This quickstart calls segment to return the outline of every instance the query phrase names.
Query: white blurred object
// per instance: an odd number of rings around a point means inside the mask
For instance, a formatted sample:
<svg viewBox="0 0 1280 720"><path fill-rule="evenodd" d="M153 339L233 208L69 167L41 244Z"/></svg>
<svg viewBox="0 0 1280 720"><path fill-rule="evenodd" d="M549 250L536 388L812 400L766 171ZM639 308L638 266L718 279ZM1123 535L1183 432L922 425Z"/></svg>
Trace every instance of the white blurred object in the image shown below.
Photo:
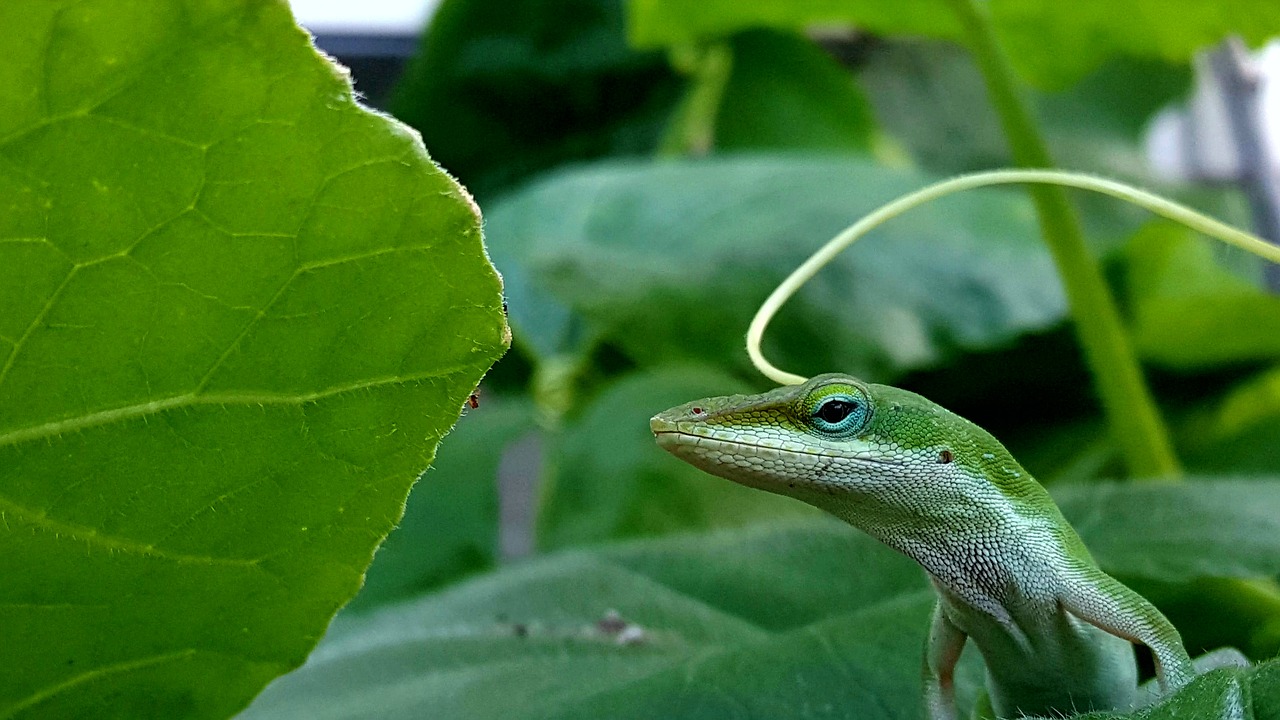
<svg viewBox="0 0 1280 720"><path fill-rule="evenodd" d="M416 35L421 32L427 21L442 0L313 0L290 0L290 5L299 23L314 34Z"/></svg>
<svg viewBox="0 0 1280 720"><path fill-rule="evenodd" d="M1240 57L1251 98L1232 97L1232 92L1241 92L1240 88L1228 87L1221 72L1215 69L1215 62L1221 62L1220 54L1230 52L1230 47L1199 54L1195 61L1195 86L1188 106L1167 108L1158 113L1149 126L1145 138L1147 156L1158 176L1167 180L1190 181L1237 182L1247 179L1252 162L1241 162L1241 139L1237 134L1240 121L1254 124L1261 158L1249 158L1254 161L1265 157L1271 176L1280 175L1280 41L1273 41L1256 53ZM1253 110L1254 118L1232 118L1232 109L1241 102Z"/></svg>
<svg viewBox="0 0 1280 720"><path fill-rule="evenodd" d="M1252 55L1238 38L1229 38L1209 53L1201 53L1195 61L1195 88L1187 110L1165 110L1154 119L1146 138L1147 154L1157 174L1169 180L1192 181L1213 181L1237 185L1248 199L1255 233L1274 244L1280 244L1280 42L1273 41ZM1264 284L1272 292L1280 295L1280 265L1265 263L1263 269Z"/></svg>

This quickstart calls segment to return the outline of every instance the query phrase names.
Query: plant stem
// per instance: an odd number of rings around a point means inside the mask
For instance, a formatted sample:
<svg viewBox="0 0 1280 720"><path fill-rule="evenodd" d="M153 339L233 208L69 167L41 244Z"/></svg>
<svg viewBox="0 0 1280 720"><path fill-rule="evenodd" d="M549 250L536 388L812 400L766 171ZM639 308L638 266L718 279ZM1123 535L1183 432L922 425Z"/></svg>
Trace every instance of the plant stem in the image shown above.
<svg viewBox="0 0 1280 720"><path fill-rule="evenodd" d="M951 194L990 186L1015 183L1044 184L1087 190L1120 199L1182 224L1208 236L1261 257L1280 267L1280 248L1258 237L1162 197L1110 179L1052 169L1004 169L963 175L940 181L898 198L868 213L824 244L782 281L761 305L748 327L745 347L754 365L762 374L781 384L801 384L806 378L779 369L765 358L761 347L764 332L780 308L802 287L844 250L875 228L910 210Z"/></svg>
<svg viewBox="0 0 1280 720"><path fill-rule="evenodd" d="M1113 299L1098 266L1086 247L1080 222L1063 189L1050 186L1035 186L1028 188L1036 208L1042 233L1059 270L1078 336L1110 426L1131 474L1137 477L1174 477L1182 474L1166 427L1146 384ZM982 0L950 0L987 86L991 101L999 116L1016 165L1024 167L1054 167L1048 149L1019 91L1007 60L997 42Z"/></svg>
<svg viewBox="0 0 1280 720"><path fill-rule="evenodd" d="M671 51L672 66L690 78L684 95L659 143L657 154L661 157L702 156L709 153L715 142L717 120L724 92L732 72L733 56L732 49L726 41L706 46L682 46Z"/></svg>

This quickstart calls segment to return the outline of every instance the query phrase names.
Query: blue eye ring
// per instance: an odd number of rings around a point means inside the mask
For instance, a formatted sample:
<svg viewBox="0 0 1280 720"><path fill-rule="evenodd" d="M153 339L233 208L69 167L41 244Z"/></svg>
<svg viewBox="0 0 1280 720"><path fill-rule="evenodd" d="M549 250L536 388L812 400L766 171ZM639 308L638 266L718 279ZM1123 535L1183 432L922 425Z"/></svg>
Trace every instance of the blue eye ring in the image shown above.
<svg viewBox="0 0 1280 720"><path fill-rule="evenodd" d="M820 399L813 405L810 418L812 426L818 431L831 436L844 437L851 435L862 429L869 415L867 403L863 398L848 393L832 393Z"/></svg>

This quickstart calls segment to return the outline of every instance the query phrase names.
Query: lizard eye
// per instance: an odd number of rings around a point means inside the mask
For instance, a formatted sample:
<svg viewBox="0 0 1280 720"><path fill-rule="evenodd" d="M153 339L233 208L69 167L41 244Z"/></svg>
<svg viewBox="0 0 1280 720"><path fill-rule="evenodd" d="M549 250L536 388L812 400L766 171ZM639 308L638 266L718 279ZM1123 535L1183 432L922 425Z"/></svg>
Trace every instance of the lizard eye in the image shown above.
<svg viewBox="0 0 1280 720"><path fill-rule="evenodd" d="M867 417L867 406L859 399L845 395L834 395L819 403L812 412L813 423L816 428L824 432L834 434L849 434L859 429Z"/></svg>

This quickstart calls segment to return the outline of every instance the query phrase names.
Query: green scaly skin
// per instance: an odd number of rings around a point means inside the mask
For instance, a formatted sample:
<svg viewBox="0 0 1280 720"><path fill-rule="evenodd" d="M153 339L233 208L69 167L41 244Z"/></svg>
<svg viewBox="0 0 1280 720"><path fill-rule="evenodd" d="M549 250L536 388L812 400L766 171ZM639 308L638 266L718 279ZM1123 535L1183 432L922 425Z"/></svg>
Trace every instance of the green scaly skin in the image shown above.
<svg viewBox="0 0 1280 720"><path fill-rule="evenodd" d="M650 424L660 446L690 464L740 484L800 499L844 520L915 560L928 572L938 595L925 653L925 704L930 720L954 719L953 671L966 640L972 640L985 660L990 704L999 717L1062 716L1091 710L1124 709L1136 701L1137 674L1131 643L1145 644L1154 653L1161 690L1168 692L1189 682L1195 672L1175 627L1145 599L1102 571L1046 492L989 433L924 398L903 390L831 373L762 394L707 398L655 415Z"/></svg>

